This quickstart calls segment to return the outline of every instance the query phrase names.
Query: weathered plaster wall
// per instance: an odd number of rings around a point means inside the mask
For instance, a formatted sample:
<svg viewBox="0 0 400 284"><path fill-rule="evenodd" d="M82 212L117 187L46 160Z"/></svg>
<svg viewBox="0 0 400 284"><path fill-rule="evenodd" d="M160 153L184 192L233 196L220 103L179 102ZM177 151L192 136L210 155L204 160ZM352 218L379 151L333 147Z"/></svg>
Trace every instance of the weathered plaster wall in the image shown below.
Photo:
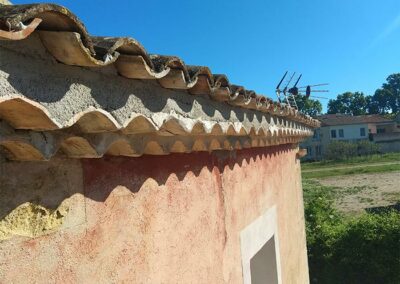
<svg viewBox="0 0 400 284"><path fill-rule="evenodd" d="M84 208L85 202L83 195L82 172L79 160L69 160L55 159L50 163L41 163L31 162L17 163L19 162L7 163L0 160L0 241L9 239L16 235L30 237L35 237L55 230L77 225L85 222L85 212Z"/></svg>
<svg viewBox="0 0 400 284"><path fill-rule="evenodd" d="M295 160L296 150L290 145L275 147L261 148L230 152L176 154L165 156L145 156L138 158L123 158L107 157L100 159L75 160L62 158L40 163L1 162L1 219L26 202L39 205L53 211L62 206L65 215L60 222L40 232L27 228L22 235L18 230L12 230L0 244L0 278L6 282L69 282L104 283L125 281L136 283L240 283L242 279L239 232L273 205L277 205L279 238L283 283L308 283L308 276L299 163Z"/></svg>

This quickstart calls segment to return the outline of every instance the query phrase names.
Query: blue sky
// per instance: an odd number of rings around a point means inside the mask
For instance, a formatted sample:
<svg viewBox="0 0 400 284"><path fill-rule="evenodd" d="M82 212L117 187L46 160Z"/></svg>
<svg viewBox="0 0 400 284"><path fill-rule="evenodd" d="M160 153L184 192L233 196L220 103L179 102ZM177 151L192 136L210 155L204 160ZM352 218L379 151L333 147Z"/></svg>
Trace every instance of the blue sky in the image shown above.
<svg viewBox="0 0 400 284"><path fill-rule="evenodd" d="M369 0L335 0L283 1L259 0L255 1L223 0L184 1L180 0L112 1L55 1L55 3L66 6L82 20L91 34L113 36L130 36L140 41L150 53L180 56L187 64L209 66L213 73L225 73L230 79L231 83L239 84L275 99L274 89L285 70L303 72L302 84L329 82L330 93L321 95L331 98L344 91L362 91L367 94L372 94L385 80L389 74L400 72L400 0L375 1ZM13 0L14 4L30 2ZM328 100L321 100L325 107Z"/></svg>

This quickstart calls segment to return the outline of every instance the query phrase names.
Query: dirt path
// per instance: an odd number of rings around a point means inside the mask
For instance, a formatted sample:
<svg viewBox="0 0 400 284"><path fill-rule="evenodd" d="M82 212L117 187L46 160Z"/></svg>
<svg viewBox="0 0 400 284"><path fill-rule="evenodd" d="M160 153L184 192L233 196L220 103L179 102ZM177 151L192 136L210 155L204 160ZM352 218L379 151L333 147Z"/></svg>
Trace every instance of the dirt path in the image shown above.
<svg viewBox="0 0 400 284"><path fill-rule="evenodd" d="M346 165L331 167L323 167L316 169L310 169L302 170L303 173L314 172L325 171L339 169L359 168L369 167L373 166L392 165L400 164L400 162L383 162L381 163L366 163L355 165Z"/></svg>
<svg viewBox="0 0 400 284"><path fill-rule="evenodd" d="M343 176L330 177L318 179L319 182L323 185L336 187L336 196L335 205L340 211L357 213L363 211L364 208L391 205L400 202L400 171L393 172L370 174L362 174Z"/></svg>

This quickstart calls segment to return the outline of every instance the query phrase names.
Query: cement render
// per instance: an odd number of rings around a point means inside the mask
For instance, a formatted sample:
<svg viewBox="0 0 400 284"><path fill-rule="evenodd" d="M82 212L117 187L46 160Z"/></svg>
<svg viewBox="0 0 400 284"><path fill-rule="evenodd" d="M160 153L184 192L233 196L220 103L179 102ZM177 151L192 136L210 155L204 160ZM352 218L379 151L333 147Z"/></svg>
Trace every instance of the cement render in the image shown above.
<svg viewBox="0 0 400 284"><path fill-rule="evenodd" d="M308 275L299 164L296 159L297 150L291 145L237 151L218 151L211 153L173 154L166 156L145 156L137 158L107 157L76 160L58 157L46 162L12 162L0 159L1 229L4 233L0 248L0 280L17 283L80 282L88 283L133 282L140 283L185 282L241 283L241 269L239 232L271 206L277 205L283 283L308 283ZM12 42L0 42L0 97L21 96L39 102L50 114L52 119L64 126L78 113L92 107L107 110L122 125L132 114L139 113L151 118L158 114L178 114L183 117L214 121L231 121L258 126L262 120L272 125L288 125L288 120L249 110L244 110L200 96L193 96L184 91L163 89L155 81L130 80L117 76L112 67L100 70L69 66L57 63L43 48L35 34L17 45Z"/></svg>
<svg viewBox="0 0 400 284"><path fill-rule="evenodd" d="M85 217L82 176L82 172L79 161L73 160L69 161L57 158L50 163L37 162L11 163L4 161L0 161L0 241L9 239L17 236L24 237L35 237L52 232L58 229L77 225L85 222Z"/></svg>
<svg viewBox="0 0 400 284"><path fill-rule="evenodd" d="M222 121L241 122L247 126L256 126L263 122L273 125L288 125L288 121L255 111L230 106L225 103L213 101L205 97L191 95L184 91L164 89L152 80L130 80L117 75L115 69L111 67L98 69L69 66L58 63L45 51L37 35L33 34L28 38L17 43L4 41L0 43L0 97L21 96L37 101L46 108L53 119L62 125L66 125L73 116L91 107L102 109L110 112L117 121L122 124L130 118L132 114L142 114L150 118L156 113L178 114L184 117L213 121Z"/></svg>
<svg viewBox="0 0 400 284"><path fill-rule="evenodd" d="M1 210L8 212L26 200L53 209L64 200L68 201L69 210L62 225L34 237L15 235L2 241L0 248L0 277L4 282L21 283L31 282L40 283L56 282L69 283L101 283L120 282L147 283L242 283L242 277L239 232L269 208L276 206L278 214L278 227L283 283L308 283L308 275L299 162L295 159L297 150L290 145L272 147L234 151L220 151L209 153L175 154L164 156L144 156L139 158L105 157L100 159L62 160L41 163L1 162L2 180L0 192L9 192ZM41 199L35 199L35 192L40 193ZM15 190L18 194L12 195Z"/></svg>

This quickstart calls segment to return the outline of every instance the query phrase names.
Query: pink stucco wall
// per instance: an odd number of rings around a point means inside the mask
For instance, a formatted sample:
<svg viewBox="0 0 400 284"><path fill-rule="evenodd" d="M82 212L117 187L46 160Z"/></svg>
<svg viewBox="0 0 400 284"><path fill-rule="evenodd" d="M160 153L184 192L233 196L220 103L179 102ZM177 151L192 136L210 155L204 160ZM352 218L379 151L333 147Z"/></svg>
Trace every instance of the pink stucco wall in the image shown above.
<svg viewBox="0 0 400 284"><path fill-rule="evenodd" d="M277 147L259 148L230 152L179 154L164 156L145 156L137 158L119 157L107 157L100 159L75 160L58 158L50 162L34 163L3 162L1 166L3 171L1 191L8 192L0 205L5 207L12 203L14 207L26 201L39 201L45 207L56 208L63 202L68 205L68 214L60 227L32 238L15 235L0 242L0 279L6 282L64 282L105 283L123 281L137 283L241 283L242 275L239 232L273 205L277 205L280 254L283 283L307 283L308 279L301 184L299 163L296 159L296 151L291 144ZM38 194L34 199L29 192L37 190Z"/></svg>

